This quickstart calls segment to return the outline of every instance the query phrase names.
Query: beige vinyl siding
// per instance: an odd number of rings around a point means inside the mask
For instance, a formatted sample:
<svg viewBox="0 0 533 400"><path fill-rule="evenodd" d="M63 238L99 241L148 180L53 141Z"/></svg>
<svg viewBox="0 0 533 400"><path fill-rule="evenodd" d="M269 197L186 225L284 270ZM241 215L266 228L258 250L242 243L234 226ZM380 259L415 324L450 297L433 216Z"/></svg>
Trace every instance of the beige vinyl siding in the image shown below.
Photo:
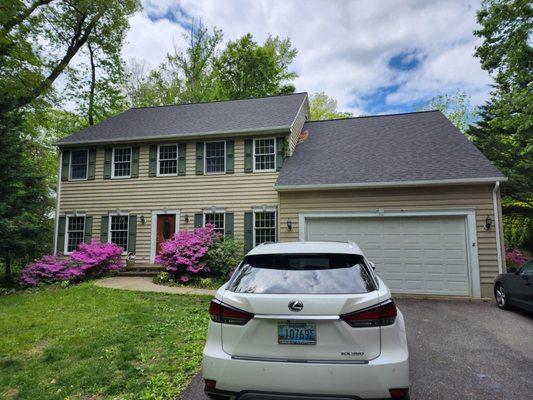
<svg viewBox="0 0 533 400"><path fill-rule="evenodd" d="M235 165L233 174L195 175L196 141L187 142L186 169L186 176L156 177L148 177L149 159L149 144L140 145L139 166L139 178L119 179L103 179L104 170L104 147L98 147L96 155L96 180L61 182L60 217L75 210L84 212L93 217L92 237L98 239L100 235L101 216L118 209L139 216L144 215L146 221L143 226L138 219L137 226L137 259L143 262L150 262L151 238L151 220L152 210L180 210L180 230L194 228L194 213L201 213L202 209L214 206L224 208L226 212L234 212L234 236L242 238L244 230L244 212L251 211L253 207L265 205L276 206L278 197L273 187L278 175L278 172L260 173L244 173L244 138L236 138L235 143ZM184 217L189 214L189 223L185 224Z"/></svg>
<svg viewBox="0 0 533 400"><path fill-rule="evenodd" d="M289 148L287 153L290 157L292 155L297 144L299 138L302 131L303 126L309 117L309 105L308 98L306 97L294 121L291 131L291 133L288 139L288 144Z"/></svg>
<svg viewBox="0 0 533 400"><path fill-rule="evenodd" d="M380 208L392 210L405 210L467 208L474 209L476 213L478 249L482 296L492 296L492 285L494 277L498 274L498 267L496 241L496 232L494 227L487 231L484 227L486 215L490 215L494 219L492 196L493 186L485 185L472 186L457 186L422 188L387 189L287 192L280 192L280 241L298 241L299 229L298 213L305 211L363 211L376 210ZM286 226L286 221L291 218L293 228L290 233Z"/></svg>

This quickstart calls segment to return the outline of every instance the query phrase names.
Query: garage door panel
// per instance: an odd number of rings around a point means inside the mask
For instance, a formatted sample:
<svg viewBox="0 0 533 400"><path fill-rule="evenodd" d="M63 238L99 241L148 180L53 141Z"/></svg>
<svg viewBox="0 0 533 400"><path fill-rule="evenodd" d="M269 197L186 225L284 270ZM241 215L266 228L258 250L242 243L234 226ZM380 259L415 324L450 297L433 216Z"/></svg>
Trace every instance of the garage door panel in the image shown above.
<svg viewBox="0 0 533 400"><path fill-rule="evenodd" d="M468 262L467 253L465 219L461 217L409 217L395 218L314 218L306 220L306 240L352 240L360 246L367 257L376 264L377 272L393 292L404 293L462 295L469 295Z"/></svg>

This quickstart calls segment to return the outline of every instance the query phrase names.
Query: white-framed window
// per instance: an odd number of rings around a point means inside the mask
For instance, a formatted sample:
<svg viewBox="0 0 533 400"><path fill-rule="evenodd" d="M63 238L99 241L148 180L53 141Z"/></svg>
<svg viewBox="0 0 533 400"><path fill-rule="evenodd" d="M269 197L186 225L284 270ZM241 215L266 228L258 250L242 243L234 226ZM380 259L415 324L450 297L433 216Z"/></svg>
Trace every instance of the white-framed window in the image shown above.
<svg viewBox="0 0 533 400"><path fill-rule="evenodd" d="M254 147L253 151L254 157L254 172L271 172L276 170L276 140L273 138L264 138L259 139L254 139Z"/></svg>
<svg viewBox="0 0 533 400"><path fill-rule="evenodd" d="M215 228L214 231L224 235L225 231L225 211L214 211L216 212L208 211L204 211L204 219L203 223L204 227L208 224L212 224Z"/></svg>
<svg viewBox="0 0 533 400"><path fill-rule="evenodd" d="M122 147L120 148L114 148L112 155L112 178L130 178L131 176L132 147Z"/></svg>
<svg viewBox="0 0 533 400"><path fill-rule="evenodd" d="M109 224L108 241L117 245L123 248L126 253L128 249L129 225L129 214L122 214L109 214Z"/></svg>
<svg viewBox="0 0 533 400"><path fill-rule="evenodd" d="M88 176L88 150L72 150L70 153L70 161L69 180L86 180Z"/></svg>
<svg viewBox="0 0 533 400"><path fill-rule="evenodd" d="M178 145L173 144L169 145L158 145L158 167L157 176L173 176L177 175L178 171Z"/></svg>
<svg viewBox="0 0 533 400"><path fill-rule="evenodd" d="M69 254L77 249L80 243L82 243L84 239L85 227L85 215L67 215L66 218L65 246L64 244L65 254Z"/></svg>
<svg viewBox="0 0 533 400"><path fill-rule="evenodd" d="M226 141L215 141L211 142L204 142L204 174L218 174L225 173L226 167Z"/></svg>
<svg viewBox="0 0 533 400"><path fill-rule="evenodd" d="M254 246L258 245L265 242L277 242L277 214L275 209L267 209L265 210L261 209L259 210L254 210L253 216L254 236Z"/></svg>

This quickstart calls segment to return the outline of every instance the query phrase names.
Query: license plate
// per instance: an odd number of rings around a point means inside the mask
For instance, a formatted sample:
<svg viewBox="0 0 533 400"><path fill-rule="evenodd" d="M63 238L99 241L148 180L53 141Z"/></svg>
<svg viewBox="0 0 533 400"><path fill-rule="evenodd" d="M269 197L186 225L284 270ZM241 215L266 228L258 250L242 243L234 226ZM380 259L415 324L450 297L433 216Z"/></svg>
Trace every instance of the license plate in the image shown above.
<svg viewBox="0 0 533 400"><path fill-rule="evenodd" d="M304 345L316 345L316 325L312 323L279 323L278 326L278 344Z"/></svg>

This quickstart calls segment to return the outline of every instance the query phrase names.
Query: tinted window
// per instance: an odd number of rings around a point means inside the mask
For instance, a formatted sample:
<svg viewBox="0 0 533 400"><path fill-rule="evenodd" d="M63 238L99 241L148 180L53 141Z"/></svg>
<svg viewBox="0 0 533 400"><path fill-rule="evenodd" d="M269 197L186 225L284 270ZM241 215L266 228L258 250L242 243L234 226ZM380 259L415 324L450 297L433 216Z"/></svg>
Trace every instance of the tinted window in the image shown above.
<svg viewBox="0 0 533 400"><path fill-rule="evenodd" d="M375 289L371 278L363 263L362 257L355 255L333 254L292 254L288 255L262 255L246 257L241 265L234 274L227 289L234 292L243 293L286 294L333 294L366 293Z"/></svg>
<svg viewBox="0 0 533 400"><path fill-rule="evenodd" d="M521 272L528 275L532 275L533 273L533 260L530 260L530 261L524 264L521 269Z"/></svg>

